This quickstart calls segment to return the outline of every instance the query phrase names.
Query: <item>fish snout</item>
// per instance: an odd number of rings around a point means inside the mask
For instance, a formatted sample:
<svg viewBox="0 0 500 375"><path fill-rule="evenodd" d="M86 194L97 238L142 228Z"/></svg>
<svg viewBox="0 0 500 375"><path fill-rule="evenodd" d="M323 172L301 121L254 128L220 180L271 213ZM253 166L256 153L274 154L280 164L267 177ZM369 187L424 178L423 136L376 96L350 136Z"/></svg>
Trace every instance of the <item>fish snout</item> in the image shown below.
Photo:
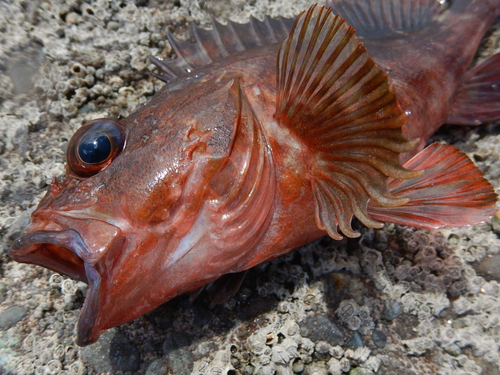
<svg viewBox="0 0 500 375"><path fill-rule="evenodd" d="M18 262L29 263L43 266L57 272L68 276L74 279L86 282L88 281L84 270L84 264L85 260L88 256L89 250L79 233L73 229L61 230L31 230L28 228L12 245L8 254Z"/></svg>
<svg viewBox="0 0 500 375"><path fill-rule="evenodd" d="M101 327L98 317L101 309L101 281L106 272L103 262L104 255L109 251L114 251L122 245L120 238L121 231L113 225L99 220L84 220L64 217L62 216L56 219L48 220L36 217L34 221L12 245L8 254L17 261L39 265L88 284L89 288L78 324L77 341L78 345L87 345L97 340L105 329Z"/></svg>

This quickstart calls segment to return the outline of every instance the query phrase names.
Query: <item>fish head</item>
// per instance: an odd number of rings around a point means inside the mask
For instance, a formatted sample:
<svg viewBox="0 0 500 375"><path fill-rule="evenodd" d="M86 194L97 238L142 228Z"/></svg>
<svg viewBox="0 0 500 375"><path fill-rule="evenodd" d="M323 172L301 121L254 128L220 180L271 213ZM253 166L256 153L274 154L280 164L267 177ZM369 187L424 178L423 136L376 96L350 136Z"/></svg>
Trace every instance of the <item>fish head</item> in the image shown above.
<svg viewBox="0 0 500 375"><path fill-rule="evenodd" d="M191 241L185 236L193 236L193 224L198 221L197 238L211 230L209 221L199 221L199 212L205 201L216 190L208 188L213 178L226 163L230 153L237 123L239 119L240 91L237 79L227 79L209 83L201 81L189 90L171 86L160 99L156 97L123 120L97 119L85 125L74 134L68 145L66 175L62 182L54 182L32 215L31 223L11 248L9 254L17 261L40 265L90 285L77 328L77 344L84 345L92 343L107 329L137 318L177 295L201 287L211 275L218 277L217 270L212 271L203 267L207 254L189 253L195 244L204 249L203 241ZM226 173L226 184L216 193L224 196L224 188L231 185Z"/></svg>

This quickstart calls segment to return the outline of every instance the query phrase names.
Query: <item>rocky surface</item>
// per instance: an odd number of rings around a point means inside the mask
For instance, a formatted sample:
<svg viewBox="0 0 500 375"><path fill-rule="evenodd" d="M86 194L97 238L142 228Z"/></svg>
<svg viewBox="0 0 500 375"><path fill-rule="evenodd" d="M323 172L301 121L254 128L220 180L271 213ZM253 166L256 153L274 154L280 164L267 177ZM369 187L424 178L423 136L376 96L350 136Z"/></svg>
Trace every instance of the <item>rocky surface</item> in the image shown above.
<svg viewBox="0 0 500 375"><path fill-rule="evenodd" d="M33 374L94 374L98 373L185 374L393 374L499 374L500 354L500 268L499 218L478 227L430 232L389 225L379 231L364 229L362 239L335 242L325 238L251 270L238 295L223 305L210 310L203 300L191 304L187 296L181 296L137 320L106 332L97 343L82 349L74 344L74 329L87 286L38 267L15 263L5 253L19 234L52 178L64 175L64 150L73 132L86 121L100 117L126 115L150 97L163 85L148 73L152 67L146 56L172 57L172 51L164 35L167 30L184 39L191 21L208 27L211 14L221 19L247 20L249 16L293 16L313 2L307 1L226 0L222 1L97 0L89 2L56 0L49 2L13 1L0 3L0 231L3 251L0 262L0 373ZM500 190L499 125L491 124L480 128L444 127L434 139L457 145L473 159L496 188ZM498 51L500 34L498 24L485 39L479 57Z"/></svg>

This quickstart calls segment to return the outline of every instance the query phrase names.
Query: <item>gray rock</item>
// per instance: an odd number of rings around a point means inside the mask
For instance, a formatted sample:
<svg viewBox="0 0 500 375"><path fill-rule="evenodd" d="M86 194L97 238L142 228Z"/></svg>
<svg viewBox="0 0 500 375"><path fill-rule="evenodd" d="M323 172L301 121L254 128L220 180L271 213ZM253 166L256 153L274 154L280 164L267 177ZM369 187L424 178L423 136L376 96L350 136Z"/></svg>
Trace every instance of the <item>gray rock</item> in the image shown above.
<svg viewBox="0 0 500 375"><path fill-rule="evenodd" d="M389 301L389 300L385 302L385 307L383 312L383 316L386 320L390 321L395 319L396 318L401 315L402 311L402 307L400 303L396 301Z"/></svg>
<svg viewBox="0 0 500 375"><path fill-rule="evenodd" d="M357 330L346 344L346 347L360 347L364 345L363 340L360 333Z"/></svg>
<svg viewBox="0 0 500 375"><path fill-rule="evenodd" d="M180 348L182 349L176 349L170 352L167 356L169 367L172 373L178 375L190 375L193 369L194 359L190 351L186 349Z"/></svg>
<svg viewBox="0 0 500 375"><path fill-rule="evenodd" d="M478 275L483 276L487 281L494 280L500 283L500 253L496 253L498 254L489 255L482 259L478 264L476 270Z"/></svg>
<svg viewBox="0 0 500 375"><path fill-rule="evenodd" d="M387 343L387 338L386 334L382 331L378 329L374 329L372 333L372 339L375 345L381 348L385 347Z"/></svg>
<svg viewBox="0 0 500 375"><path fill-rule="evenodd" d="M111 372L113 369L112 365L110 361L110 349L111 343L116 333L116 329L111 329L102 334L98 341L91 345L85 347L80 350L80 356L83 362L91 366L97 372L102 373L107 372Z"/></svg>
<svg viewBox="0 0 500 375"><path fill-rule="evenodd" d="M300 324L300 329L301 335L309 338L314 341L319 341L321 340L326 341L332 345L336 345L344 340L344 334L341 328L331 320L328 316L320 315L312 315L307 318L302 322Z"/></svg>
<svg viewBox="0 0 500 375"><path fill-rule="evenodd" d="M5 330L13 326L23 319L26 316L27 312L26 308L19 306L11 306L1 313L0 314L0 329Z"/></svg>
<svg viewBox="0 0 500 375"><path fill-rule="evenodd" d="M161 359L157 359L150 363L151 364L147 367L145 375L165 375L169 372L168 371L167 367Z"/></svg>
<svg viewBox="0 0 500 375"><path fill-rule="evenodd" d="M132 342L124 335L120 333L117 333L111 342L109 355L110 359L110 363L115 370L127 371L131 371L133 372L139 370L141 362L141 356L139 351L136 345Z"/></svg>
<svg viewBox="0 0 500 375"><path fill-rule="evenodd" d="M178 332L171 332L167 337L163 343L163 354L168 355L171 351L179 349L190 345L192 339L188 335Z"/></svg>

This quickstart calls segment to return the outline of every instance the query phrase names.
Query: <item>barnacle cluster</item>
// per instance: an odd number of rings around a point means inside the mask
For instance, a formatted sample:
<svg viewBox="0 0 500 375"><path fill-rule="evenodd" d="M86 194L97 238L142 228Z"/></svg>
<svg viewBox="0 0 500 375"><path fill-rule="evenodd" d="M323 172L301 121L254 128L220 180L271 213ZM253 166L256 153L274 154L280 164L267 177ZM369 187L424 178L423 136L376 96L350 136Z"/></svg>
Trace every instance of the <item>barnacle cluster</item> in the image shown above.
<svg viewBox="0 0 500 375"><path fill-rule="evenodd" d="M19 374L46 374L79 375L85 373L85 366L79 357L79 348L74 344L73 340L61 339L61 337L70 337L74 332L74 328L78 318L77 314L72 309L75 299L81 297L82 290L86 289L83 283L79 282L53 274L43 287L45 298L40 297L41 301L32 305L30 316L45 323L32 326L21 342L20 348L25 353L21 359L16 362L12 372ZM21 294L24 298L34 299L27 294ZM48 294L52 298L47 298Z"/></svg>
<svg viewBox="0 0 500 375"><path fill-rule="evenodd" d="M85 365L78 359L78 349L73 345L62 346L61 344L57 345L55 340L43 340L37 339L36 333L30 333L24 340L22 344L23 349L28 352L18 364L15 373L21 375L34 373L39 374L79 375L85 374Z"/></svg>
<svg viewBox="0 0 500 375"><path fill-rule="evenodd" d="M453 235L447 240L441 232L432 233L424 230L391 226L387 231L367 231L364 237L365 255L361 263L363 268L371 274L383 274L394 282L404 283L411 292L447 293L454 298L466 292L467 286L462 279L463 260L460 256L456 255L450 242L455 240ZM372 250L373 246L377 248L377 253Z"/></svg>

